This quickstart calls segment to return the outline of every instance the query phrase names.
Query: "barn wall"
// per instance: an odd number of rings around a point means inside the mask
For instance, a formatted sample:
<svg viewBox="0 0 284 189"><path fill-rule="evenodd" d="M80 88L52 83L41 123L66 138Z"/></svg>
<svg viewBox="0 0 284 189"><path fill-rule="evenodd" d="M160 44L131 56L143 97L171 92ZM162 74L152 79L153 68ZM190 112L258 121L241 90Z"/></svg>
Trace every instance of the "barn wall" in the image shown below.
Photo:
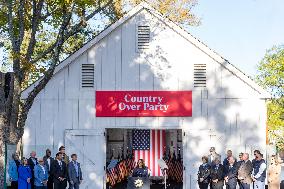
<svg viewBox="0 0 284 189"><path fill-rule="evenodd" d="M25 157L32 150L36 150L39 156L43 156L45 148L50 148L54 155L60 145L64 144L66 130L103 130L107 128L179 128L184 130L184 158L186 162L186 175L192 179L192 189L196 178L196 171L202 155L207 154L210 146L216 146L218 152L224 157L226 149L232 149L235 154L246 151L251 153L255 147L265 151L265 126L266 114L265 101L260 98L260 94L234 74L228 70L220 63L210 57L155 17L144 10L116 29L94 46L84 53L54 76L43 91L38 95L29 113L23 140ZM193 116L186 118L175 117L112 118L95 118L95 90L193 90ZM144 53L136 53L136 23L145 23L151 26L151 38L150 49ZM207 89L193 88L193 66L197 63L207 63ZM95 64L95 85L94 89L81 88L81 63Z"/></svg>

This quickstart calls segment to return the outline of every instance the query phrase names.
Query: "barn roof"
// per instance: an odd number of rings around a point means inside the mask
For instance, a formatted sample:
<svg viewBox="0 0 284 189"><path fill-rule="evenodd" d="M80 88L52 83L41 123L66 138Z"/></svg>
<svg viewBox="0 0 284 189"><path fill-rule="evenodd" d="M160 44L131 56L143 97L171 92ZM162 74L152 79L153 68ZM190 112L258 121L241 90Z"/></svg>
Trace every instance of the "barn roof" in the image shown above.
<svg viewBox="0 0 284 189"><path fill-rule="evenodd" d="M143 10L147 10L151 14L157 18L166 25L185 39L217 62L223 66L233 74L259 93L262 98L271 98L271 94L265 90L256 83L243 72L236 67L227 60L210 48L205 44L198 39L193 36L185 30L161 14L147 3L143 2L135 7L120 19L108 27L87 43L77 51L72 54L60 63L55 69L54 74L58 73L61 70L67 66L71 63L82 54L92 47L104 38L114 30L123 24L131 18ZM41 79L40 79L25 89L22 94L22 98L25 98L30 91L36 86Z"/></svg>

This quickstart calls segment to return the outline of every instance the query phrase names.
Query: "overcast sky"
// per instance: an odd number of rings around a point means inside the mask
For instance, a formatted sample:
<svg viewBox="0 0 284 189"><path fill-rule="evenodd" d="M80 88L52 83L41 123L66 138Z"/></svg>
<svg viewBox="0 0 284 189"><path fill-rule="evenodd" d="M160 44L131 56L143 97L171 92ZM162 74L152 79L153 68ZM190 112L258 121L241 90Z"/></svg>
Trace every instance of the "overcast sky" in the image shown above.
<svg viewBox="0 0 284 189"><path fill-rule="evenodd" d="M199 39L248 75L253 77L256 73L256 65L263 57L267 49L271 48L274 45L284 44L284 0L204 0L198 0L199 4L195 7L194 12L200 17L202 22L199 27L193 27L189 29L190 33Z"/></svg>

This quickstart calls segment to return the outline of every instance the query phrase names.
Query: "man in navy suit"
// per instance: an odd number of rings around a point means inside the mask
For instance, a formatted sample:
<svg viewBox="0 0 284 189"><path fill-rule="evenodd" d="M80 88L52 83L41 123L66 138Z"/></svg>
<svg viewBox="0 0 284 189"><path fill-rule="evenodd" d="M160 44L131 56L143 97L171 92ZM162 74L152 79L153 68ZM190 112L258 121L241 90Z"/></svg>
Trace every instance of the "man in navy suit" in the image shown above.
<svg viewBox="0 0 284 189"><path fill-rule="evenodd" d="M54 189L65 189L67 185L67 167L65 162L63 161L62 160L62 153L60 152L59 151L56 155L56 160L54 160L51 166L51 173L53 176L54 185Z"/></svg>
<svg viewBox="0 0 284 189"><path fill-rule="evenodd" d="M225 175L226 189L236 189L237 181L237 172L238 172L235 161L235 158L231 156L231 157L228 158L228 162L229 164L227 168L225 169L226 171L225 170Z"/></svg>
<svg viewBox="0 0 284 189"><path fill-rule="evenodd" d="M30 158L28 160L28 165L30 166L32 173L31 185L31 189L34 189L35 188L34 183L34 168L38 163L36 156L36 152L34 151L33 150L30 154Z"/></svg>
<svg viewBox="0 0 284 189"><path fill-rule="evenodd" d="M68 165L68 172L69 180L70 186L69 184L69 189L79 189L79 185L80 185L83 179L82 178L82 173L80 165L81 164L77 162L77 156L76 154L72 154L71 156L72 160Z"/></svg>
<svg viewBox="0 0 284 189"><path fill-rule="evenodd" d="M211 175L210 173L211 181L211 185L212 189L223 189L224 181L224 168L222 164L220 163L221 161L219 157L216 157L214 160L214 164L211 168Z"/></svg>

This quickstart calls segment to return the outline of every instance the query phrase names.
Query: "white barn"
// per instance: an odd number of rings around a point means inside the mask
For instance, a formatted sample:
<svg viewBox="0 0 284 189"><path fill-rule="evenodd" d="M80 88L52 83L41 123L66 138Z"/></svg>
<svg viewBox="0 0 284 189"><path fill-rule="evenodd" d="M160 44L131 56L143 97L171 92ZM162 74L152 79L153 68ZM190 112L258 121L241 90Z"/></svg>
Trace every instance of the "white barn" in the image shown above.
<svg viewBox="0 0 284 189"><path fill-rule="evenodd" d="M168 130L179 129L182 133L182 153L184 165L183 188L188 189L196 189L197 172L201 156L208 154L208 150L212 146L216 147L216 151L224 157L227 149L232 149L235 156L240 152L249 152L251 155L254 149L258 149L265 153L266 145L266 99L271 96L242 72L204 44L181 28L161 15L146 4L141 4L105 30L57 66L53 77L43 91L37 96L29 113L24 134L22 140L24 156L28 157L31 150L35 150L39 156L43 156L46 148L51 149L54 156L60 146L65 144L67 154L75 153L79 154L79 160L82 164L84 181L81 188L98 189L105 189L105 166L108 152L107 148L106 129L161 129ZM96 91L192 91L192 116L157 116L143 117L139 116L121 117L97 117L96 112ZM23 100L34 86L33 84L22 93Z"/></svg>

